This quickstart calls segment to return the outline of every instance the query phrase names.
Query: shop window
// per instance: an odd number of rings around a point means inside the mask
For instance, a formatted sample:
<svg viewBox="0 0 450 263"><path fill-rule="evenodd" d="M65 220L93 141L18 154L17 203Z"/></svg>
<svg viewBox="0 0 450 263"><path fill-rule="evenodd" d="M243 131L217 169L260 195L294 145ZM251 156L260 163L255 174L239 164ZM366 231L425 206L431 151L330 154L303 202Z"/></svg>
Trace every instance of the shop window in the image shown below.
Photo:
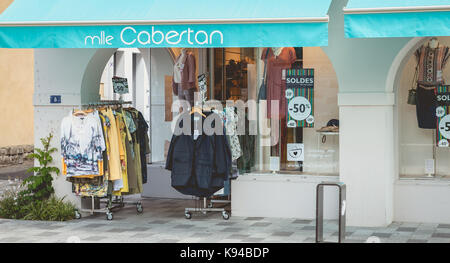
<svg viewBox="0 0 450 263"><path fill-rule="evenodd" d="M267 116L271 122L277 122L279 138L272 146L265 146L261 144L262 136L240 136L241 145L248 151L238 162L241 172L247 172L266 173L271 172L271 161L275 160L278 164L279 173L286 173L316 175L337 175L339 159L339 140L337 95L338 91L336 76L331 64L324 52L319 48L235 48L213 49L208 60L213 62L209 64L212 75L210 90L211 97L224 103L228 100L241 100L246 102L250 99L259 100L261 82L266 81L267 101L276 100L280 103L276 117L271 114L271 106L264 110L269 112ZM287 83L287 76L309 81L309 86L299 82ZM293 90L292 98L288 100L285 92L286 88ZM301 98L297 99L300 103L288 103L296 97L302 97L307 100L306 104ZM264 64L267 57L266 74L264 76Z"/></svg>
<svg viewBox="0 0 450 263"><path fill-rule="evenodd" d="M449 56L450 37L440 37L426 42L415 51L408 60L403 69L397 90L398 126L399 173L401 178L417 178L422 179L427 178L450 179L450 148L448 147L450 126L449 116L450 110L448 99L450 79L450 69L447 64Z"/></svg>

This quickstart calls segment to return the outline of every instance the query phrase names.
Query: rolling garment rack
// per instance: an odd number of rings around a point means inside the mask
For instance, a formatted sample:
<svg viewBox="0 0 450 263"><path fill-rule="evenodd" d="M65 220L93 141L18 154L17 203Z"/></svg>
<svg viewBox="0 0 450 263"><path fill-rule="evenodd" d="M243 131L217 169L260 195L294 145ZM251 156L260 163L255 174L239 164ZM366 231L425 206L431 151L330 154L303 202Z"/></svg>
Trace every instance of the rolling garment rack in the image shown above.
<svg viewBox="0 0 450 263"><path fill-rule="evenodd" d="M195 206L190 208L185 208L185 219L192 219L192 213L201 213L205 215L209 212L221 212L224 220L228 220L231 216L229 211L230 210L226 208L231 204L231 184L230 180L226 180L224 188L215 193L212 197L206 198L206 197L194 199ZM219 203L220 207L214 206Z"/></svg>
<svg viewBox="0 0 450 263"><path fill-rule="evenodd" d="M217 212L221 213L224 220L228 220L231 216L230 210L226 208L231 205L231 180L235 179L230 176L224 183L224 188L223 188L215 193L210 197L198 197L194 199L194 207L189 207L185 208L185 219L192 219L192 213L201 213L205 215L209 212ZM209 107L204 107L202 101L202 111L211 111L214 109ZM232 163L233 169L237 169L237 164L234 162Z"/></svg>
<svg viewBox="0 0 450 263"><path fill-rule="evenodd" d="M126 205L132 205L136 206L137 213L139 214L143 213L143 206L141 200L132 201L124 200L124 195L118 196L112 194L112 181L108 181L107 195L103 197L99 197L94 195L84 196L81 197L81 209L75 210L75 218L80 220L82 216L80 212L84 212L89 213L92 215L96 213L105 213L107 221L113 220L113 212L122 208ZM131 101L113 100L105 100L103 101L95 102L83 105L80 105L88 109L97 107L102 106L116 106L120 107L123 105L128 105L133 103ZM101 204L105 204L105 208L100 208ZM90 208L88 207L90 204Z"/></svg>

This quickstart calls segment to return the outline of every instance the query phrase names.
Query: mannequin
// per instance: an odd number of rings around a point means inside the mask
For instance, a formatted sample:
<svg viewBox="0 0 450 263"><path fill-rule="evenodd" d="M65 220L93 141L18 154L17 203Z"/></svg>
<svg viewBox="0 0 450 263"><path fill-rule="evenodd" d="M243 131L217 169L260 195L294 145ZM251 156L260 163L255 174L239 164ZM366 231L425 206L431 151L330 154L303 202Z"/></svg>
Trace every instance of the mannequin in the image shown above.
<svg viewBox="0 0 450 263"><path fill-rule="evenodd" d="M279 48L281 47L276 48L272 47L272 50L276 58L277 57L281 54L282 50L283 52L283 47Z"/></svg>
<svg viewBox="0 0 450 263"><path fill-rule="evenodd" d="M450 56L449 48L445 46L440 45L437 38L432 38L429 42L420 47L415 53L417 64L416 75L417 73L417 85L416 110L419 127L425 129L436 129L436 100L435 91L436 87L445 83L443 76L443 70Z"/></svg>
<svg viewBox="0 0 450 263"><path fill-rule="evenodd" d="M267 114L270 119L271 117L271 105L270 100L276 100L280 101L279 106L279 116L281 117L285 116L286 112L286 103L284 95L285 93L285 84L282 78L282 71L286 69L290 69L292 65L296 60L296 56L295 49L291 47L285 47L283 48L268 48L263 49L261 59L267 62L267 67L266 79L267 85Z"/></svg>
<svg viewBox="0 0 450 263"><path fill-rule="evenodd" d="M285 81L283 78L283 70L290 69L297 58L295 50L293 47L285 47L283 48L269 48L263 49L261 59L267 62L266 82L267 96L267 117L274 119L271 121L280 121L281 134L280 141L277 145L271 147L271 156L280 156L281 161L280 166L282 169L286 169L286 147L287 143L286 106L285 92L286 86ZM278 115L272 114L271 103L272 100L278 100L279 102Z"/></svg>
<svg viewBox="0 0 450 263"><path fill-rule="evenodd" d="M438 47L439 43L436 37L433 37L429 42L429 44L430 48L435 49Z"/></svg>
<svg viewBox="0 0 450 263"><path fill-rule="evenodd" d="M185 100L189 102L192 108L194 101L194 93L196 89L195 83L196 79L196 63L194 54L187 49L182 47L180 55L176 58L174 66L173 79L172 86L174 95L177 95L180 100Z"/></svg>

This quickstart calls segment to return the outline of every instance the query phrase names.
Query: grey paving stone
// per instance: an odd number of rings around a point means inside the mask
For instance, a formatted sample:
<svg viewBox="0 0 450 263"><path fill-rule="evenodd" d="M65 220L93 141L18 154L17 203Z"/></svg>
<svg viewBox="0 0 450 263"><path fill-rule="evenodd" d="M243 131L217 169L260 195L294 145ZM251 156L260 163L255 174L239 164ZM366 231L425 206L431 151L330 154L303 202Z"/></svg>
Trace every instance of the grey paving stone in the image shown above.
<svg viewBox="0 0 450 263"><path fill-rule="evenodd" d="M249 217L245 218L245 220L250 221L257 221L262 220L265 218L263 217Z"/></svg>
<svg viewBox="0 0 450 263"><path fill-rule="evenodd" d="M450 233L435 233L437 232L433 233L431 237L434 238L450 238Z"/></svg>
<svg viewBox="0 0 450 263"><path fill-rule="evenodd" d="M194 227L194 225L182 224L174 226L174 228L179 229L188 229Z"/></svg>
<svg viewBox="0 0 450 263"><path fill-rule="evenodd" d="M105 232L114 233L121 233L129 231L128 229L118 228L113 228L108 230Z"/></svg>
<svg viewBox="0 0 450 263"><path fill-rule="evenodd" d="M103 240L108 238L109 237L101 236L92 236L85 238L81 239L82 243L84 241L98 241Z"/></svg>
<svg viewBox="0 0 450 263"><path fill-rule="evenodd" d="M298 224L309 224L314 220L304 220L298 219L296 220L295 220L291 223Z"/></svg>
<svg viewBox="0 0 450 263"><path fill-rule="evenodd" d="M221 226L226 226L235 225L236 223L237 222L224 221L226 222L221 222L216 224L216 225Z"/></svg>
<svg viewBox="0 0 450 263"><path fill-rule="evenodd" d="M347 237L353 234L353 232L346 232L345 235ZM339 232L335 232L331 235L334 236L338 236L339 234Z"/></svg>
<svg viewBox="0 0 450 263"><path fill-rule="evenodd" d="M414 232L418 229L415 227L399 227L395 230L397 231L402 232Z"/></svg>
<svg viewBox="0 0 450 263"><path fill-rule="evenodd" d="M176 239L162 239L164 240L160 240L159 243L176 243L180 241Z"/></svg>
<svg viewBox="0 0 450 263"><path fill-rule="evenodd" d="M167 222L167 220L156 220L148 222L148 224L166 224Z"/></svg>
<svg viewBox="0 0 450 263"><path fill-rule="evenodd" d="M238 232L244 230L241 228L227 227L229 228L225 228L224 227L223 232Z"/></svg>
<svg viewBox="0 0 450 263"><path fill-rule="evenodd" d="M230 235L227 239L244 239L249 237L251 235L243 234L234 234Z"/></svg>
<svg viewBox="0 0 450 263"><path fill-rule="evenodd" d="M149 238L153 235L150 233L139 233L135 234L129 237L132 238L138 238L140 239L145 238Z"/></svg>
<svg viewBox="0 0 450 263"><path fill-rule="evenodd" d="M311 237L307 238L304 240L304 243L315 243L316 242L315 238Z"/></svg>
<svg viewBox="0 0 450 263"><path fill-rule="evenodd" d="M54 236L59 234L59 232L45 231L46 232L42 232L35 235L36 236L45 237Z"/></svg>
<svg viewBox="0 0 450 263"><path fill-rule="evenodd" d="M129 230L129 231L144 232L150 230L150 228L144 227L136 227Z"/></svg>
<svg viewBox="0 0 450 263"><path fill-rule="evenodd" d="M390 238L392 235L392 233L382 233L376 232L378 233L373 233L372 236L375 236L381 238Z"/></svg>
<svg viewBox="0 0 450 263"><path fill-rule="evenodd" d="M64 227L65 226L57 225L43 225L38 227L41 229L50 230L54 230L59 229Z"/></svg>
<svg viewBox="0 0 450 263"><path fill-rule="evenodd" d="M257 222L253 224L250 226L259 227L265 227L270 225L273 223L265 222Z"/></svg>
<svg viewBox="0 0 450 263"><path fill-rule="evenodd" d="M266 239L262 238L258 238L248 237L250 238L245 238L241 241L245 242L256 243L260 243L264 241Z"/></svg>
<svg viewBox="0 0 450 263"><path fill-rule="evenodd" d="M199 232L193 234L189 237L202 237L202 238L211 236L211 233Z"/></svg>
<svg viewBox="0 0 450 263"><path fill-rule="evenodd" d="M18 242L23 240L22 238L18 237L5 237L7 238L2 238L0 239L0 243L13 243Z"/></svg>
<svg viewBox="0 0 450 263"><path fill-rule="evenodd" d="M89 224L82 227L87 228L96 228L100 227L109 226L106 224L92 223L94 224Z"/></svg>
<svg viewBox="0 0 450 263"><path fill-rule="evenodd" d="M424 239L411 239L407 240L407 243L427 243L428 241Z"/></svg>
<svg viewBox="0 0 450 263"><path fill-rule="evenodd" d="M304 230L314 230L317 228L314 226L305 226L301 229Z"/></svg>
<svg viewBox="0 0 450 263"><path fill-rule="evenodd" d="M290 232L278 231L280 232L276 232L272 233L272 236L278 236L287 237L292 235L293 233L294 232Z"/></svg>
<svg viewBox="0 0 450 263"><path fill-rule="evenodd" d="M345 239L343 243L365 243L366 241L367 240L359 239Z"/></svg>

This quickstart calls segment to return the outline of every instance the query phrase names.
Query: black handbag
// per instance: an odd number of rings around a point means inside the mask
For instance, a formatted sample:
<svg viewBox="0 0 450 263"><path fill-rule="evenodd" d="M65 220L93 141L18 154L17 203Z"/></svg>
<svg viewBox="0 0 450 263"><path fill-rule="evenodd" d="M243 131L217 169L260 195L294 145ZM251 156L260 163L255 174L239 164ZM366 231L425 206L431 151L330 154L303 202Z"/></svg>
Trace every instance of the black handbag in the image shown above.
<svg viewBox="0 0 450 263"><path fill-rule="evenodd" d="M266 82L267 78L267 57L269 52L269 48L267 48L267 49L264 62L264 66L263 81L260 87L258 97L258 101L262 100L266 100L267 98L267 86Z"/></svg>
<svg viewBox="0 0 450 263"><path fill-rule="evenodd" d="M418 73L419 61L418 64L417 64L413 80L412 87L409 91L408 93L407 104L412 105L416 105L417 101L417 89L416 91L418 77Z"/></svg>

